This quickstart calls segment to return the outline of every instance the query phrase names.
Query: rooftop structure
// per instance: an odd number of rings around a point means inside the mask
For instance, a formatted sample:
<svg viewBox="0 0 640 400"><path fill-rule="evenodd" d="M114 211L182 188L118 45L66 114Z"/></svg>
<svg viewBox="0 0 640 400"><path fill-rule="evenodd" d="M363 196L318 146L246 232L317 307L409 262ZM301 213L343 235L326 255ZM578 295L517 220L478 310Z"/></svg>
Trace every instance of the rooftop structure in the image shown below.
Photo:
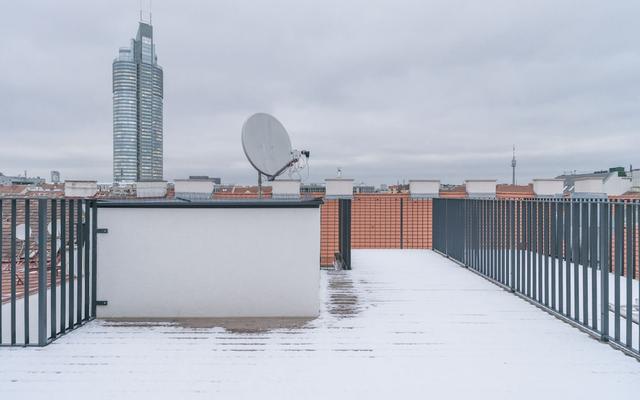
<svg viewBox="0 0 640 400"><path fill-rule="evenodd" d="M25 176L7 176L1 173L0 174L0 186L21 185L40 185L45 183L45 179L38 177L27 177L25 172Z"/></svg>
<svg viewBox="0 0 640 400"><path fill-rule="evenodd" d="M213 178L206 176L191 176L187 179L175 179L174 186L177 199L178 198L193 200L201 200L210 199L217 186L220 185L220 178Z"/></svg>
<svg viewBox="0 0 640 400"><path fill-rule="evenodd" d="M496 196L496 191L497 181L494 179L470 179L465 181L466 191L469 197L477 198L494 197Z"/></svg>
<svg viewBox="0 0 640 400"><path fill-rule="evenodd" d="M622 195L631 190L632 186L631 177L628 177L624 169L620 167L615 167L605 171L597 171L589 173L563 174L555 178L564 180L564 191L568 194L584 197L590 197L595 195L596 197L617 196Z"/></svg>

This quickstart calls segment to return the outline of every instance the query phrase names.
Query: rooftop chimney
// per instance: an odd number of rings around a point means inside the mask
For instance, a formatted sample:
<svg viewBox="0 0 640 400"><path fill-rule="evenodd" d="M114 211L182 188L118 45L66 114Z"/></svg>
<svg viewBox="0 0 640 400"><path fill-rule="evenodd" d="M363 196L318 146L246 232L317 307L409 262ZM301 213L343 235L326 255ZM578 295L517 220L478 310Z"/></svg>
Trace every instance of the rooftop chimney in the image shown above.
<svg viewBox="0 0 640 400"><path fill-rule="evenodd" d="M541 178L543 179L533 179L533 191L537 197L562 197L564 192L564 179Z"/></svg>
<svg viewBox="0 0 640 400"><path fill-rule="evenodd" d="M632 181L632 185L630 190L634 192L640 192L640 169L636 169L631 171Z"/></svg>
<svg viewBox="0 0 640 400"><path fill-rule="evenodd" d="M64 183L64 193L65 197L72 197L85 198L92 197L96 194L98 190L97 185L97 181L66 180Z"/></svg>
<svg viewBox="0 0 640 400"><path fill-rule="evenodd" d="M329 178L325 179L326 185L326 193L325 197L329 199L334 198L353 198L353 179L339 178Z"/></svg>
<svg viewBox="0 0 640 400"><path fill-rule="evenodd" d="M485 179L474 179L465 181L466 191L470 198L492 198L496 196L496 192L497 180Z"/></svg>
<svg viewBox="0 0 640 400"><path fill-rule="evenodd" d="M136 198L158 198L165 197L167 193L167 181L140 181L136 183Z"/></svg>
<svg viewBox="0 0 640 400"><path fill-rule="evenodd" d="M272 190L272 199L300 199L300 180L284 179L279 179L271 182Z"/></svg>
<svg viewBox="0 0 640 400"><path fill-rule="evenodd" d="M582 198L602 198L606 197L606 193L604 189L604 176L596 176L598 177L593 177L577 178L574 183L573 197Z"/></svg>
<svg viewBox="0 0 640 400"><path fill-rule="evenodd" d="M433 198L439 196L440 184L440 180L409 180L409 192L411 198Z"/></svg>

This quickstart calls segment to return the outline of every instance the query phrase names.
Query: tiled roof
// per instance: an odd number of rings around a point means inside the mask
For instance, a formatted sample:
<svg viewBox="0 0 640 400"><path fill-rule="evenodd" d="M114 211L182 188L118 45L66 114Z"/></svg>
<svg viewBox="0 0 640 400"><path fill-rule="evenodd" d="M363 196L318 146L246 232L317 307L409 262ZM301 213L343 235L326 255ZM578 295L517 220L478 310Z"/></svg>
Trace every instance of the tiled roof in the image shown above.
<svg viewBox="0 0 640 400"><path fill-rule="evenodd" d="M28 187L27 185L8 185L6 186L0 185L0 196L10 196L21 195L21 194L25 193Z"/></svg>
<svg viewBox="0 0 640 400"><path fill-rule="evenodd" d="M640 192L630 191L627 192L619 196L610 196L611 199L630 200L640 200Z"/></svg>
<svg viewBox="0 0 640 400"><path fill-rule="evenodd" d="M452 186L442 186L439 193L439 196L445 198L463 198L467 196L466 187L465 185L454 185Z"/></svg>
<svg viewBox="0 0 640 400"><path fill-rule="evenodd" d="M526 198L535 197L535 194L533 190L533 184L523 185L501 184L496 185L496 197L501 198Z"/></svg>

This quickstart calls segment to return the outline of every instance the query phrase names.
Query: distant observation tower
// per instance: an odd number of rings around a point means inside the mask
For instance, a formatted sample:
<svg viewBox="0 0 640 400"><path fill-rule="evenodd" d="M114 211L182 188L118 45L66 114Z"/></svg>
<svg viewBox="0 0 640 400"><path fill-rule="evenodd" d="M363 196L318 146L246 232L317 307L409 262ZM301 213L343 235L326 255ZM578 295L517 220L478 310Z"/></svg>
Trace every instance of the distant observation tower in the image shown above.
<svg viewBox="0 0 640 400"><path fill-rule="evenodd" d="M515 185L516 183L516 177L515 177L517 161L516 162L515 151L515 144L513 147L513 156L511 161L512 173L512 185Z"/></svg>

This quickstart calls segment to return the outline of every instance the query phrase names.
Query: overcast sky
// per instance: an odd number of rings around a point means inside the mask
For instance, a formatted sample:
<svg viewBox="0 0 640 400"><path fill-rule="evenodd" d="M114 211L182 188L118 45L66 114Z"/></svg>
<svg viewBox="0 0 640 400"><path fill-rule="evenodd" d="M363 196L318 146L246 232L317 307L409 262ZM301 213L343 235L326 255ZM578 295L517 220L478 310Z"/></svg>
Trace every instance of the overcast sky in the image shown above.
<svg viewBox="0 0 640 400"><path fill-rule="evenodd" d="M517 145L518 182L557 175L567 170L587 171L618 165L640 164L640 4L637 0L433 1L324 0L320 1L153 1L153 6L154 37L159 63L164 68L164 174L167 181L196 173L222 177L224 182L253 183L256 175L246 160L239 141L242 122L255 111L272 112L289 131L295 148L312 150L308 181L321 181L342 167L343 175L374 184L414 178L439 178L449 183L471 178L493 178L510 182L511 144ZM52 168L61 171L63 179L82 178L112 180L112 112L111 67L119 47L128 45L137 30L139 1L55 1L4 1L0 13L0 173L47 176Z"/></svg>

